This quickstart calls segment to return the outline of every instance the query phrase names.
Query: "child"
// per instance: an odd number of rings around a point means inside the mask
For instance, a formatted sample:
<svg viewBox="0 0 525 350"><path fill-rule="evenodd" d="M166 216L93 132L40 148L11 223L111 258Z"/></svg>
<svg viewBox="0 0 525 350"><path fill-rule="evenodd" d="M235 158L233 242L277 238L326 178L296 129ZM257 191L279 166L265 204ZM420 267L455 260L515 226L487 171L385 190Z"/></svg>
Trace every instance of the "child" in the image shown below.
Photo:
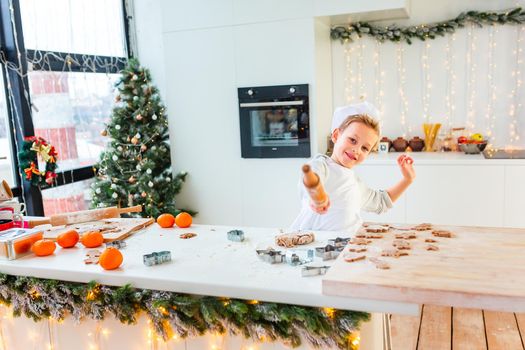
<svg viewBox="0 0 525 350"><path fill-rule="evenodd" d="M413 159L404 154L398 157L397 162L404 178L386 191L370 189L357 177L352 168L361 163L366 159L379 140L379 123L372 117L377 117L378 113L374 106L367 102L337 108L333 116L331 131L331 138L334 144L332 156L318 155L309 162L312 169L318 176L329 198L324 203L316 205L311 200L301 180L302 207L298 216L292 224L291 229L296 230L346 231L353 234L362 223L359 211L364 210L380 214L388 210L415 179L415 172L412 166Z"/></svg>

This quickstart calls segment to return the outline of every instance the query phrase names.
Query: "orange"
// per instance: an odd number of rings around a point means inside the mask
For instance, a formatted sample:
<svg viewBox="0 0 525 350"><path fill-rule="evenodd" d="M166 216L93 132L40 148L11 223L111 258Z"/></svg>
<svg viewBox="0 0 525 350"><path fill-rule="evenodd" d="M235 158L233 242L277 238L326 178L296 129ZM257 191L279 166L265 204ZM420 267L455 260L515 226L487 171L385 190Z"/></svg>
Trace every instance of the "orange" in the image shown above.
<svg viewBox="0 0 525 350"><path fill-rule="evenodd" d="M112 270L117 268L122 264L123 260L123 256L121 252L117 249L112 247L109 247L103 251L99 258L99 263L102 268L106 270Z"/></svg>
<svg viewBox="0 0 525 350"><path fill-rule="evenodd" d="M180 212L175 218L175 223L178 227L182 228L186 228L192 225L192 216L188 213L184 212Z"/></svg>
<svg viewBox="0 0 525 350"><path fill-rule="evenodd" d="M78 243L79 239L79 235L77 231L73 229L68 231L67 231L60 234L57 238L57 244L63 248L70 248L74 246Z"/></svg>
<svg viewBox="0 0 525 350"><path fill-rule="evenodd" d="M56 248L55 242L49 239L40 239L33 244L31 248L34 254L38 256L45 256L53 254Z"/></svg>
<svg viewBox="0 0 525 350"><path fill-rule="evenodd" d="M172 214L166 213L165 214L161 214L157 219L157 223L163 228L169 228L173 226L175 222L175 218Z"/></svg>
<svg viewBox="0 0 525 350"><path fill-rule="evenodd" d="M103 244L104 239L102 234L98 231L89 231L82 234L81 241L81 242L85 247L90 248L94 248L99 246Z"/></svg>

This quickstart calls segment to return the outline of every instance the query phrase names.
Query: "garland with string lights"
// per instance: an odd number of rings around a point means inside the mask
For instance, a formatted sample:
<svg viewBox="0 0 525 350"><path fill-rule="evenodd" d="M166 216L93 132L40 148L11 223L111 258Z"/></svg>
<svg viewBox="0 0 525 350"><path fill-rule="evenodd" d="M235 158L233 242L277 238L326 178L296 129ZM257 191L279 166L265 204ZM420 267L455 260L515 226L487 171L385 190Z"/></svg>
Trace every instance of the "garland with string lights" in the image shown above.
<svg viewBox="0 0 525 350"><path fill-rule="evenodd" d="M140 312L145 312L157 334L167 341L176 334L183 338L202 335L208 332L238 334L257 341L273 341L277 340L294 347L300 346L302 338L317 348L357 349L358 344L355 333L361 322L369 320L369 313L312 307L214 297L202 296L133 288L129 285L118 287L100 285L95 282L81 283L0 274L0 303L12 306L14 316L24 315L36 321L52 318L59 321L70 315L77 321L87 318L95 320L103 320L107 312L124 324L135 324Z"/></svg>
<svg viewBox="0 0 525 350"><path fill-rule="evenodd" d="M33 186L44 187L51 185L57 176L56 171L58 167L56 163L58 155L54 147L41 137L32 136L24 139L21 147L21 151L18 153L19 167L21 171L25 173L25 179L29 181ZM38 159L41 159L45 164L45 169L42 171L37 167Z"/></svg>
<svg viewBox="0 0 525 350"><path fill-rule="evenodd" d="M367 22L359 22L351 24L345 27L338 26L331 29L331 37L333 40L352 41L356 36L360 38L364 35L370 36L381 42L389 41L396 42L400 42L404 41L411 45L413 39L417 38L424 41L448 34L453 34L459 28L463 27L469 23L475 24L479 26L487 25L525 24L525 12L520 6L511 10L499 12L470 11L462 13L453 19L434 23L415 26L400 27L395 24L385 27L375 26Z"/></svg>

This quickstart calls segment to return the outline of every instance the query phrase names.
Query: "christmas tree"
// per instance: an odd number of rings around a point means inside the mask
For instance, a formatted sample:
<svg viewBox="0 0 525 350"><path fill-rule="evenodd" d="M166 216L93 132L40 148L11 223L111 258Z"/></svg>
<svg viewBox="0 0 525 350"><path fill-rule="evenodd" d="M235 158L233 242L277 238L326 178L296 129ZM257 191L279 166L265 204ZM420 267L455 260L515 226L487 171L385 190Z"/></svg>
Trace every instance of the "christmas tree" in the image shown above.
<svg viewBox="0 0 525 350"><path fill-rule="evenodd" d="M184 210L175 208L175 195L179 193L186 176L185 171L173 176L171 167L168 125L165 107L162 105L158 91L152 84L149 71L141 66L136 59L131 59L116 85L118 91L110 122L102 132L102 136L107 136L111 138L95 167L98 174L92 188L92 207L123 206L143 205L142 217L156 217L164 212L175 215Z"/></svg>

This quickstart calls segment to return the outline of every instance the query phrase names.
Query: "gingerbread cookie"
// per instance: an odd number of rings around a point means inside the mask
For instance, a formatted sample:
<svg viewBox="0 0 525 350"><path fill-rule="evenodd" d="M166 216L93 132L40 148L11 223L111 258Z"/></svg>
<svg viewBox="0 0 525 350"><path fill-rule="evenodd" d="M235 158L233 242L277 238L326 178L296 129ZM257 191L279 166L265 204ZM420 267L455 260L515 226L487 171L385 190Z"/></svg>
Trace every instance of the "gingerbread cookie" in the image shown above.
<svg viewBox="0 0 525 350"><path fill-rule="evenodd" d="M409 241L397 239L393 241L393 246L401 250L407 250L411 249L411 245Z"/></svg>
<svg viewBox="0 0 525 350"><path fill-rule="evenodd" d="M453 236L452 232L445 230L433 230L432 233L433 236L438 237L446 238L450 238Z"/></svg>
<svg viewBox="0 0 525 350"><path fill-rule="evenodd" d="M395 257L397 258L401 256L407 256L408 254L408 252L399 250L400 249L393 248L391 249L385 249L381 252L381 256L390 257Z"/></svg>
<svg viewBox="0 0 525 350"><path fill-rule="evenodd" d="M430 238L426 238L424 242L429 243L434 243L438 242L437 240Z"/></svg>
<svg viewBox="0 0 525 350"><path fill-rule="evenodd" d="M101 251L99 250L90 250L86 252L86 258L84 259L84 263L87 264L98 264L100 255L101 255Z"/></svg>
<svg viewBox="0 0 525 350"><path fill-rule="evenodd" d="M372 241L365 238L352 238L350 241L351 244L360 245L366 245L371 243Z"/></svg>
<svg viewBox="0 0 525 350"><path fill-rule="evenodd" d="M374 264L376 268L381 269L390 269L390 265L386 262L374 257L369 258L369 260Z"/></svg>
<svg viewBox="0 0 525 350"><path fill-rule="evenodd" d="M314 241L315 239L314 233L308 232L303 233L299 232L294 232L296 233L291 233L279 235L275 237L275 241L277 245L289 248L295 247L297 245L303 245L308 244Z"/></svg>
<svg viewBox="0 0 525 350"><path fill-rule="evenodd" d="M180 237L182 239L189 239L194 237L198 235L195 233L183 233L185 234L180 234L179 238Z"/></svg>
<svg viewBox="0 0 525 350"><path fill-rule="evenodd" d="M358 253L367 251L367 247L366 247L362 245L349 245L348 247L348 251Z"/></svg>
<svg viewBox="0 0 525 350"><path fill-rule="evenodd" d="M417 231L423 231L430 230L432 229L432 225L429 223L422 223L417 225L412 228L413 229Z"/></svg>
<svg viewBox="0 0 525 350"><path fill-rule="evenodd" d="M415 232L411 231L413 232L410 232L396 233L395 236L396 239L415 239L417 237Z"/></svg>
<svg viewBox="0 0 525 350"><path fill-rule="evenodd" d="M346 262L354 262L356 261L363 260L367 257L365 255L357 253L345 253L343 257Z"/></svg>
<svg viewBox="0 0 525 350"><path fill-rule="evenodd" d="M389 225L376 224L373 224L365 226L365 230L366 232L379 233L384 233L388 231L389 231L390 227Z"/></svg>
<svg viewBox="0 0 525 350"><path fill-rule="evenodd" d="M427 244L426 250L431 251L438 251L439 249L439 247L435 245L429 244L428 246Z"/></svg>

